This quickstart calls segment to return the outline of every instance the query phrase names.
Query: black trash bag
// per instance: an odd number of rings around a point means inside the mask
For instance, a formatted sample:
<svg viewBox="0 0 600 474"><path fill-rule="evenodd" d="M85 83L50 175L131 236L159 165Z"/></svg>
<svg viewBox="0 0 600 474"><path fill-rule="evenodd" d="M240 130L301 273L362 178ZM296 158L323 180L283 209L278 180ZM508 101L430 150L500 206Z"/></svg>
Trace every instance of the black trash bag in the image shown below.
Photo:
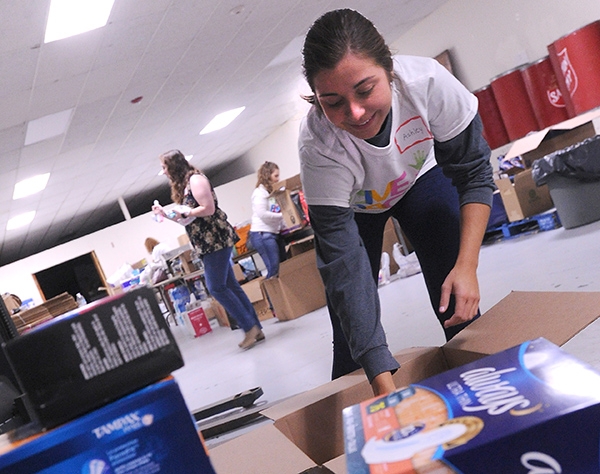
<svg viewBox="0 0 600 474"><path fill-rule="evenodd" d="M532 177L537 186L546 185L548 176L555 174L563 177L575 179L580 181L591 182L600 180L600 135L594 137L585 139L583 141L552 153L534 161L532 165Z"/></svg>

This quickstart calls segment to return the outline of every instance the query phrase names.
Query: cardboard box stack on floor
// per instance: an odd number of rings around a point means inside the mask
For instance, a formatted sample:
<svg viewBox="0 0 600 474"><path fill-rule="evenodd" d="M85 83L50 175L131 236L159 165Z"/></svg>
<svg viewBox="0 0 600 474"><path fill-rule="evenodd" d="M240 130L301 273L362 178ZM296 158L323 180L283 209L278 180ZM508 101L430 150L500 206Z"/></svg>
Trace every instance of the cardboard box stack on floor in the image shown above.
<svg viewBox="0 0 600 474"><path fill-rule="evenodd" d="M183 358L150 288L143 287L115 296L102 299L53 319L3 344L3 350L14 372L30 422L7 434L12 443L0 450L0 473L32 473L99 472L140 473L144 472L213 473L201 439L197 434L195 424L175 381L167 379L173 371L183 366Z"/></svg>
<svg viewBox="0 0 600 474"><path fill-rule="evenodd" d="M361 370L283 401L265 409L262 414L272 422L211 449L211 459L218 474L237 474L242 465L245 472L266 474L299 473L316 466L324 466L336 474L346 473L345 450L342 413L344 409L373 397L371 388ZM600 316L600 292L513 292L506 297L442 347L409 348L394 355L402 367L393 375L396 387L405 387L463 365L541 337L560 347ZM579 457L579 452L569 452L568 456ZM577 431L578 440L587 435ZM562 465L563 472L567 472L568 466ZM586 444L581 444L581 449L587 449Z"/></svg>
<svg viewBox="0 0 600 474"><path fill-rule="evenodd" d="M272 305L276 317L282 321L295 319L326 305L325 289L316 264L316 251L312 249L295 256L281 263L278 276L271 278L262 281L262 287Z"/></svg>
<svg viewBox="0 0 600 474"><path fill-rule="evenodd" d="M600 133L600 107L542 130L515 141L505 155L506 161L520 156L528 170L516 175L512 186L508 177L497 181L509 219L513 221L534 215L555 206L560 219L567 223L566 229L589 222L589 218L584 222L572 217L581 208L585 210L581 213L589 216L589 208L598 209L597 215L600 219L600 186L593 187L592 192L578 193L579 189L583 187L590 188L589 184L572 178L567 181L561 179L551 180L545 185L537 187L531 176L531 167L535 161L562 149L579 143ZM526 171L530 175L521 177Z"/></svg>

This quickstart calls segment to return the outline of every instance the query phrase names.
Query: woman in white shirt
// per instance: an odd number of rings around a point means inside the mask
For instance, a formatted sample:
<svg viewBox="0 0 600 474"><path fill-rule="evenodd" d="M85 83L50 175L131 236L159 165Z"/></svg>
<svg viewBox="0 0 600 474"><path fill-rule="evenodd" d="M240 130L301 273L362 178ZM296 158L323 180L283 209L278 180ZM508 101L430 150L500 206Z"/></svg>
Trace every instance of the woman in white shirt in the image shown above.
<svg viewBox="0 0 600 474"><path fill-rule="evenodd" d="M257 183L251 198L253 212L249 237L251 244L263 260L267 269L267 279L279 274L279 263L285 260L286 256L284 242L280 232L283 227L283 216L275 202L268 198L273 190L273 185L279 181L279 167L274 163L266 161L259 169L257 173Z"/></svg>

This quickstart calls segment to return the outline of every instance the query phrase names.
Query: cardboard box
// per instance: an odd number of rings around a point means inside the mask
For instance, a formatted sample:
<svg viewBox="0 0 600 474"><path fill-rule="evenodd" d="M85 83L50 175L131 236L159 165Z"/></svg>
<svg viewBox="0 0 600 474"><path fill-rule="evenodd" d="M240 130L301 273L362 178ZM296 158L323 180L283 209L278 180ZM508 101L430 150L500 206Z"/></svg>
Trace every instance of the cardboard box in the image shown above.
<svg viewBox="0 0 600 474"><path fill-rule="evenodd" d="M600 440L600 373L543 338L538 338L400 389L387 395L372 398L343 410L346 456L349 474L381 473L408 474L424 471L506 473L529 472L536 466L554 467L555 471L600 473L598 447ZM565 436L574 426L586 436Z"/></svg>
<svg viewBox="0 0 600 474"><path fill-rule="evenodd" d="M279 276L267 279L262 282L263 287L270 301L276 317L281 321L295 319L326 305L325 288L316 265L316 254L314 250L310 250L280 263Z"/></svg>
<svg viewBox="0 0 600 474"><path fill-rule="evenodd" d="M307 224L301 212L294 202L291 192L287 189L273 191L270 196L276 200L280 208L280 210L283 216L284 224L284 229L281 231L283 235L301 229Z"/></svg>
<svg viewBox="0 0 600 474"><path fill-rule="evenodd" d="M515 141L506 154L504 159L509 160L518 156L521 156L526 167L530 167L534 161L555 151L560 150L568 146L578 143L586 138L592 137L600 133L600 108L597 108L563 122L558 123L538 132L532 133L520 139Z"/></svg>
<svg viewBox="0 0 600 474"><path fill-rule="evenodd" d="M264 281L264 277L258 277L242 285L242 288L250 300L258 316L259 320L263 321L272 318L273 316L267 296L262 286L262 282Z"/></svg>
<svg viewBox="0 0 600 474"><path fill-rule="evenodd" d="M55 318L4 344L3 348L23 391L27 396L29 415L44 428L54 427L141 388L166 376L183 365L183 359L175 340L159 308L153 289L142 287L119 295L105 298Z"/></svg>
<svg viewBox="0 0 600 474"><path fill-rule="evenodd" d="M520 344L526 341L543 337L560 347L600 316L600 292L512 292L442 347L408 348L394 355L402 366L393 376L396 387L403 387ZM342 412L344 408L361 402L374 396L362 370L355 372L266 408L260 413L273 421L273 426L282 433L317 465L324 465L344 455ZM221 456L227 451L232 465L245 466L246 458L237 456L234 449L228 449L228 442L220 446ZM265 445L254 450L254 457L265 459L274 454L269 446ZM296 471L289 469L283 472L300 472L305 468L299 465ZM246 435L242 435L237 442L242 444Z"/></svg>
<svg viewBox="0 0 600 474"><path fill-rule="evenodd" d="M246 280L246 277L239 263L234 263L233 265L233 269L236 280L241 283L242 282Z"/></svg>
<svg viewBox="0 0 600 474"><path fill-rule="evenodd" d="M180 235L177 239L180 247L183 246L191 245L191 243L189 237L187 233Z"/></svg>
<svg viewBox="0 0 600 474"><path fill-rule="evenodd" d="M302 189L302 185L300 177L300 173L296 175L291 177L284 180L280 181L273 185L273 189L276 190L286 189L290 191L294 191Z"/></svg>
<svg viewBox="0 0 600 474"><path fill-rule="evenodd" d="M552 199L547 185L538 187L533 180L530 168L519 173L514 176L514 184L507 178L503 178L496 180L496 184L500 192L506 213L510 222L518 221L544 212L554 207Z"/></svg>
<svg viewBox="0 0 600 474"><path fill-rule="evenodd" d="M293 257L300 254L310 250L314 250L314 235L310 235L301 239L293 241L289 243L288 252L289 256Z"/></svg>
<svg viewBox="0 0 600 474"><path fill-rule="evenodd" d="M213 297L209 297L208 300L209 304L204 308L208 319L216 319L220 327L230 327L230 325L227 313L223 306L215 299Z"/></svg>
<svg viewBox="0 0 600 474"><path fill-rule="evenodd" d="M43 472L47 474L84 473L142 473L215 474L214 470L182 395L174 379L170 378L151 385L43 434L18 443L0 446L0 471L4 474L30 474Z"/></svg>

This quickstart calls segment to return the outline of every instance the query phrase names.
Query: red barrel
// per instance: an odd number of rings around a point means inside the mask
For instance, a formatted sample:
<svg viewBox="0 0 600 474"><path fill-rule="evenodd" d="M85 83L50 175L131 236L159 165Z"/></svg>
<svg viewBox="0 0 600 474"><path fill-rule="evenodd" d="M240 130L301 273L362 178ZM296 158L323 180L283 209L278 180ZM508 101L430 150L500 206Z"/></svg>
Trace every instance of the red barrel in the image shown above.
<svg viewBox="0 0 600 474"><path fill-rule="evenodd" d="M545 128L568 119L570 117L567 111L564 99L560 90L554 70L548 56L530 64L521 70L526 89L533 108L534 113L540 127Z"/></svg>
<svg viewBox="0 0 600 474"><path fill-rule="evenodd" d="M497 148L509 142L510 141L499 110L491 86L487 85L473 92L478 99L478 109L483 125L483 135L491 149Z"/></svg>
<svg viewBox="0 0 600 474"><path fill-rule="evenodd" d="M600 106L600 19L558 39L548 46L549 56L557 78L570 118L596 107Z"/></svg>
<svg viewBox="0 0 600 474"><path fill-rule="evenodd" d="M510 140L513 141L541 128L538 123L536 118L522 77L521 70L524 66L519 66L497 76L491 80L491 85L502 119L507 131Z"/></svg>

